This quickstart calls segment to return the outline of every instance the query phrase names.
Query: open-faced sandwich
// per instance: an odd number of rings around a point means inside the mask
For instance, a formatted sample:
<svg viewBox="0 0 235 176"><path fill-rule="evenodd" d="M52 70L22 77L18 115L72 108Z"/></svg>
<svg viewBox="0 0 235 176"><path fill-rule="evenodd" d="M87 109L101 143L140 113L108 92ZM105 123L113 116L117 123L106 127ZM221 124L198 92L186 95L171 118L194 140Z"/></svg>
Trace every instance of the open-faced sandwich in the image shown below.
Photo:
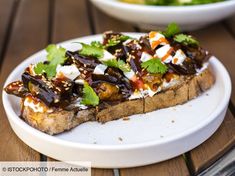
<svg viewBox="0 0 235 176"><path fill-rule="evenodd" d="M95 41L89 44L81 43L77 43L78 47L78 51L67 51L62 47L54 45L50 45L46 48L47 54L47 61L29 65L24 71L22 75L22 80L11 83L5 87L5 91L16 96L21 97L21 117L30 125L48 134L57 134L70 129L78 125L87 121L92 121L105 122L136 114L145 113L173 106L184 103L196 97L211 87L215 81L208 62L210 54L199 46L199 43L192 36L180 33L176 24L170 24L166 31L153 31L137 39L119 33L109 32L103 33L103 42Z"/></svg>

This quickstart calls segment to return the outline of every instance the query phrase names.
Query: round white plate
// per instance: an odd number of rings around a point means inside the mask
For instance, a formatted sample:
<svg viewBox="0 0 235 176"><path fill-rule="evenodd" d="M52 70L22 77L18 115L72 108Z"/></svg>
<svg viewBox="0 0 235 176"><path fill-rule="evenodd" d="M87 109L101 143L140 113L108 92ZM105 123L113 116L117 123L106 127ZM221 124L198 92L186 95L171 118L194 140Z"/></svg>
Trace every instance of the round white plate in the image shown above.
<svg viewBox="0 0 235 176"><path fill-rule="evenodd" d="M214 71L216 78L216 83L212 88L195 99L185 104L140 115L136 115L130 116L130 120L125 121L121 119L103 124L96 122L88 122L78 126L72 130L55 136L51 136L34 129L17 116L20 114L19 99L3 92L3 102L8 118L13 129L20 139L28 145L39 152L56 159L69 162L78 161L92 161L92 167L109 168L116 168L131 167L150 164L172 158L188 151L200 144L212 135L222 122L226 112L231 92L231 82L228 73L222 64L213 56L209 61ZM46 52L43 50L30 57L17 67L13 71L8 78L5 85L13 81L18 80L25 67L32 63L45 59ZM82 41L88 43L93 40L101 40L101 35L96 35L72 40L59 44L70 50L75 50L79 46L73 41ZM129 35L137 37L141 34L133 33L129 33Z"/></svg>

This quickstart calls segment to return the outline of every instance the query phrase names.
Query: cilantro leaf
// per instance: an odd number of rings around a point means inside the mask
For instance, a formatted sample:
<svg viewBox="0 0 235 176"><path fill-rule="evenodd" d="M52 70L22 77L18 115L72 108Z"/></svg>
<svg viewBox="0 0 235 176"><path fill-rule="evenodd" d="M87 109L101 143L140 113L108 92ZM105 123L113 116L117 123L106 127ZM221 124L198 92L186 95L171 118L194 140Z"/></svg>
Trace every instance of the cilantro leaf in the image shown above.
<svg viewBox="0 0 235 176"><path fill-rule="evenodd" d="M34 68L35 73L38 74L46 73L47 77L50 78L54 77L56 74L56 68L57 66L55 65L45 64L41 62L39 62Z"/></svg>
<svg viewBox="0 0 235 176"><path fill-rule="evenodd" d="M47 53L47 59L48 63L39 62L39 63L35 65L34 70L36 74L39 74L46 73L47 77L50 78L54 77L56 74L56 69L57 65L62 64L66 61L67 58L65 56L66 51L65 49L61 47L58 47L54 44L50 44L52 45L48 45L46 49Z"/></svg>
<svg viewBox="0 0 235 176"><path fill-rule="evenodd" d="M145 69L150 73L159 73L164 74L167 70L168 69L166 65L161 62L160 59L156 58L152 58L154 59L151 59L145 62L141 63L141 67Z"/></svg>
<svg viewBox="0 0 235 176"><path fill-rule="evenodd" d="M131 37L125 35L121 35L119 36L115 37L117 38L112 38L108 40L108 43L104 46L108 47L115 46L119 44L119 43L127 40L131 38Z"/></svg>
<svg viewBox="0 0 235 176"><path fill-rule="evenodd" d="M46 50L48 54L47 55L47 59L50 63L50 65L58 65L64 63L67 58L65 57L66 49L61 47L57 47L55 44L51 44L47 46Z"/></svg>
<svg viewBox="0 0 235 176"><path fill-rule="evenodd" d="M93 41L91 42L91 46L93 46L99 48L104 48L104 47L101 42L97 41Z"/></svg>
<svg viewBox="0 0 235 176"><path fill-rule="evenodd" d="M167 27L166 31L163 32L163 36L164 35L169 38L172 37L180 32L180 28L179 27L176 23L170 23Z"/></svg>
<svg viewBox="0 0 235 176"><path fill-rule="evenodd" d="M122 60L111 59L109 60L103 62L103 63L108 66L118 68L124 72L129 72L130 70L130 68L128 64L127 64Z"/></svg>
<svg viewBox="0 0 235 176"><path fill-rule="evenodd" d="M91 56L99 58L102 58L104 54L104 50L102 48L98 47L97 46L97 42L96 44L94 43L91 45L90 45L83 43L79 43L82 45L82 49L78 52L82 55L87 56Z"/></svg>
<svg viewBox="0 0 235 176"><path fill-rule="evenodd" d="M183 43L181 44L186 45L198 46L199 44L199 42L191 36L190 35L182 34L177 34L179 35L175 35L174 40L175 41L179 43Z"/></svg>
<svg viewBox="0 0 235 176"><path fill-rule="evenodd" d="M84 83L83 93L83 97L81 103L82 104L86 105L90 105L95 106L99 104L99 98L96 94L94 90L93 91L92 87L89 86L87 82Z"/></svg>

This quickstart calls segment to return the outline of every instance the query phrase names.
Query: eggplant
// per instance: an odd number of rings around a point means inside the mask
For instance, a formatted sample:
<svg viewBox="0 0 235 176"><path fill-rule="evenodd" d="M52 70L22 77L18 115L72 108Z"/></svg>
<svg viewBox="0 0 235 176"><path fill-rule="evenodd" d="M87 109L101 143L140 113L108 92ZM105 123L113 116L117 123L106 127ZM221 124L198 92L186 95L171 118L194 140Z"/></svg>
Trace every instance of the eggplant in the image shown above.
<svg viewBox="0 0 235 176"><path fill-rule="evenodd" d="M73 90L74 83L67 79L60 79L48 80L42 75L37 75L33 76L28 73L29 72L24 72L22 75L22 80L25 88L27 88L32 95L38 98L43 101L46 105L50 107L53 106L59 107L68 105L73 95L72 89Z"/></svg>

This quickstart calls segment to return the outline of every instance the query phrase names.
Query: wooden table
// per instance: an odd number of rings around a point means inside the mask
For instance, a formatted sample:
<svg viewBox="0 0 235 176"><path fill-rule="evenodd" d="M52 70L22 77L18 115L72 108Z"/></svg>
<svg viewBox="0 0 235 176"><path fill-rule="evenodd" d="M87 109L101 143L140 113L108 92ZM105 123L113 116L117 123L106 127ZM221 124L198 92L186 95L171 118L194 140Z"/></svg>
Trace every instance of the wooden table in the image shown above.
<svg viewBox="0 0 235 176"><path fill-rule="evenodd" d="M112 18L104 14L95 8L87 0L0 0L0 57L1 71L0 80L2 89L4 81L12 70L27 57L41 49L46 47L49 43L55 43L70 39L92 34L101 33L108 30L121 31L141 31L137 27ZM202 171L207 168L221 157L235 145L235 90L233 90L231 99L228 111L224 121L219 129L212 137L202 144L189 152L167 161L143 167L123 169L115 170L116 175L126 176L157 175L165 176L180 175L194 175ZM232 79L233 87L235 86L235 17L231 18L198 31L192 32L199 40L204 47L208 49L221 60L228 70ZM20 140L11 129L1 102L0 100L0 161L45 161L54 160L37 152L29 147ZM92 175L99 176L110 176L114 175L113 169L92 169Z"/></svg>

